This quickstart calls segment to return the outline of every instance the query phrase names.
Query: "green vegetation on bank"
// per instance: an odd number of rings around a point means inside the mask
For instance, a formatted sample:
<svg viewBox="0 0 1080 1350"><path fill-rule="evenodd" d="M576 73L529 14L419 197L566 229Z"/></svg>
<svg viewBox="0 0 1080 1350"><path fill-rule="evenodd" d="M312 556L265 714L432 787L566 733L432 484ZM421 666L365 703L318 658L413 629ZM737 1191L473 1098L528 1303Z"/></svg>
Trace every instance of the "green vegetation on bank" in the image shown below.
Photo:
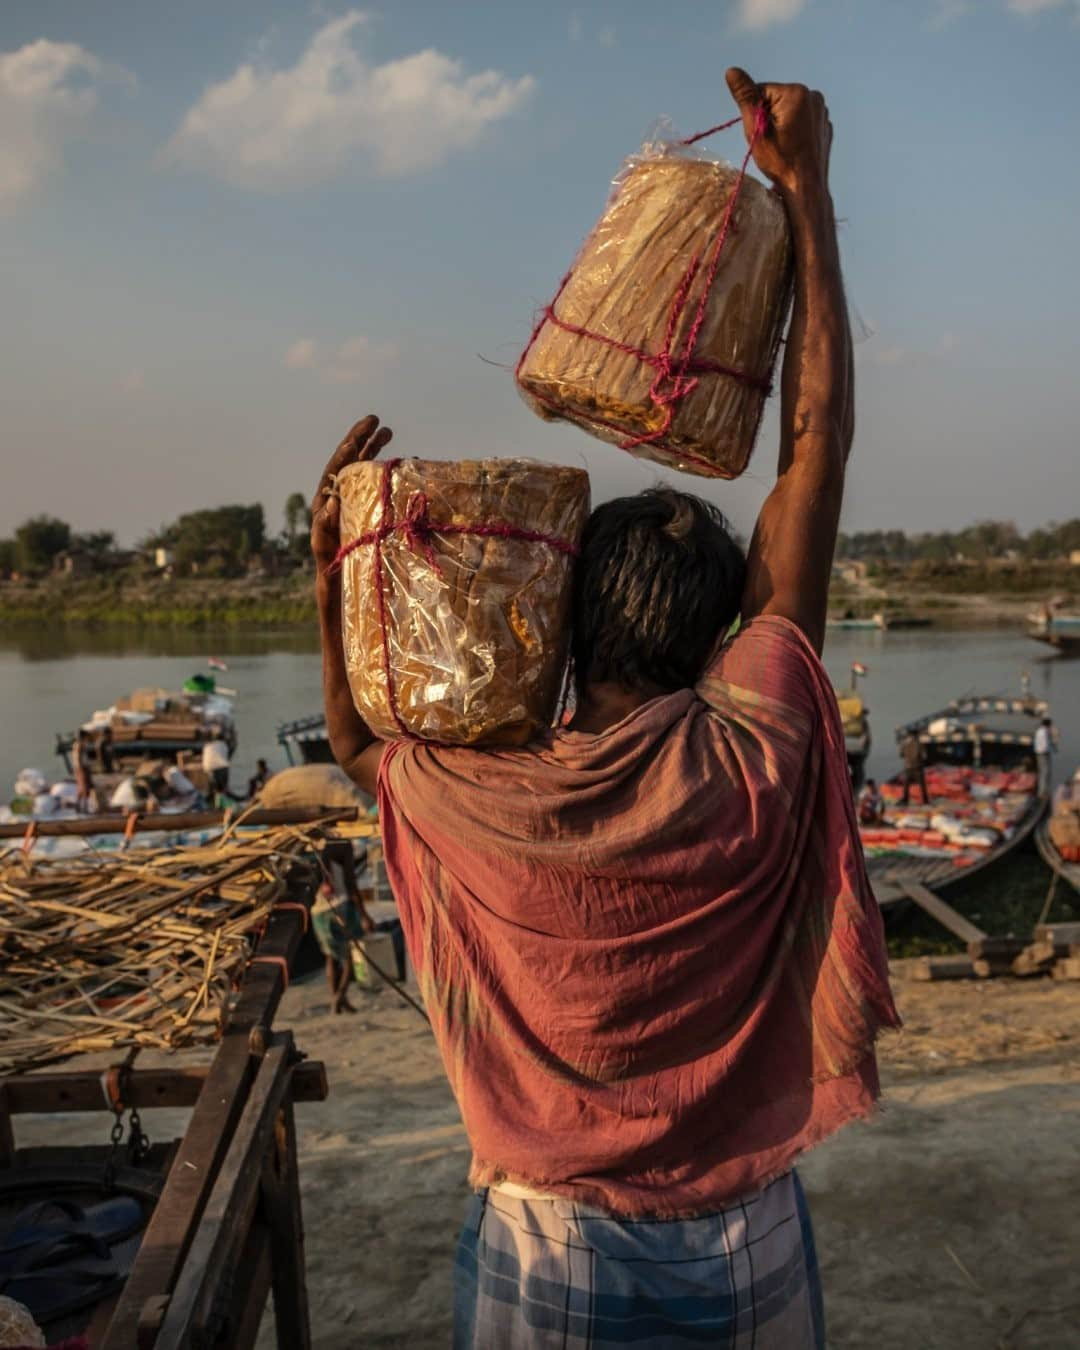
<svg viewBox="0 0 1080 1350"><path fill-rule="evenodd" d="M79 579L51 576L38 581L0 583L0 625L16 628L60 625L195 629L200 628L285 626L314 624L316 616L311 572L301 572L282 579L169 579L133 577L118 573Z"/></svg>

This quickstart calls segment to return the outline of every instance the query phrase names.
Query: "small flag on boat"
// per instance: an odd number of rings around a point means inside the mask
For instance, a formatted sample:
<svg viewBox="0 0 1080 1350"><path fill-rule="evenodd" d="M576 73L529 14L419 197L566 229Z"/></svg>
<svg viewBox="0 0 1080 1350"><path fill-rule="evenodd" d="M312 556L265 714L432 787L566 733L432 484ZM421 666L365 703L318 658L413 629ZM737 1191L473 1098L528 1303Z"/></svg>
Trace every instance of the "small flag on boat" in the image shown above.
<svg viewBox="0 0 1080 1350"><path fill-rule="evenodd" d="M866 676L868 673L868 668L862 663L857 661L852 663L851 669L853 676Z"/></svg>
<svg viewBox="0 0 1080 1350"><path fill-rule="evenodd" d="M220 671L227 671L228 667L226 662L219 658L212 656L207 658L207 665L209 669Z"/></svg>

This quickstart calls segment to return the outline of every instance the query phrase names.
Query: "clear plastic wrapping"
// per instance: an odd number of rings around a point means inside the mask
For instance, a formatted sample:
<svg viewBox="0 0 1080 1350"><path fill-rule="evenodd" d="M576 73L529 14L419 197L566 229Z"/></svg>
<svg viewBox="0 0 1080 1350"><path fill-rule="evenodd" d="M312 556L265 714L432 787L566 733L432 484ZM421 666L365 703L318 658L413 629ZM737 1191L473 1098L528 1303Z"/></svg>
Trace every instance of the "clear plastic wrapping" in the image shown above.
<svg viewBox="0 0 1080 1350"><path fill-rule="evenodd" d="M768 391L767 387L791 298L792 252L787 216L779 198L751 176L743 178L710 290L707 266L740 174L736 168L673 144L653 142L624 165L602 217L585 242L553 309L560 320L598 337L568 331L546 317L517 369L518 384L527 402L542 418L570 420L602 439L618 443L651 438L625 448L669 466L706 476L737 477L749 462ZM686 375L697 382L680 397L665 401L673 392L671 375L653 387L661 368L634 353L671 354L675 375L706 291L703 318ZM670 316L696 257L701 259L670 335ZM707 369L712 364L748 378Z"/></svg>
<svg viewBox="0 0 1080 1350"><path fill-rule="evenodd" d="M572 558L589 512L589 476L580 470L519 459L454 462L411 460L350 465L338 478L342 545L356 544L343 559L343 638L348 675L355 705L372 731L384 740L410 736L457 744L523 744L552 721L566 663Z"/></svg>

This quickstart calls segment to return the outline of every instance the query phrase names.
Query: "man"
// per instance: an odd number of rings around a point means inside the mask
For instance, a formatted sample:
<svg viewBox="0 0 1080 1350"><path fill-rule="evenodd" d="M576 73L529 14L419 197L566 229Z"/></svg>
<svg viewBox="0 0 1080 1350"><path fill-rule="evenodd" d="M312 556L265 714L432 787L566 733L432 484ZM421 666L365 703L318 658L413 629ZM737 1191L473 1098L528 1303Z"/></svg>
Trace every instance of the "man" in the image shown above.
<svg viewBox="0 0 1080 1350"><path fill-rule="evenodd" d="M1050 793L1052 782L1053 724L1049 717L1044 717L1035 732L1033 745L1037 768L1037 789L1039 796L1046 796Z"/></svg>
<svg viewBox="0 0 1080 1350"><path fill-rule="evenodd" d="M77 792L76 809L84 814L90 810L93 794L93 747L89 731L82 727L77 734L74 750L74 773Z"/></svg>
<svg viewBox="0 0 1080 1350"><path fill-rule="evenodd" d="M162 791L159 795L171 805L194 810L202 810L205 806L205 800L194 783L180 768L176 763L164 767L161 774Z"/></svg>
<svg viewBox="0 0 1080 1350"><path fill-rule="evenodd" d="M271 772L265 759L259 758L257 762L255 774L249 779L247 796L250 800L259 794L271 776Z"/></svg>
<svg viewBox="0 0 1080 1350"><path fill-rule="evenodd" d="M112 726L106 725L101 731L98 743L98 757L102 772L111 775L114 771L114 744Z"/></svg>
<svg viewBox="0 0 1080 1350"><path fill-rule="evenodd" d="M357 1009L348 1001L347 992L353 977L353 960L352 945L367 932L373 931L373 924L364 907L357 885L352 847L346 842L331 842L326 846L320 861L323 875L311 913L312 929L324 958L333 1014L354 1013Z"/></svg>
<svg viewBox="0 0 1080 1350"><path fill-rule="evenodd" d="M218 737L205 743L202 750L202 768L208 779L212 793L216 796L229 795L229 785L230 752L226 741Z"/></svg>
<svg viewBox="0 0 1080 1350"><path fill-rule="evenodd" d="M912 784L917 785L920 789L923 804L929 804L930 798L925 775L925 758L919 735L915 732L909 732L903 739L900 749L903 766L903 792L900 805L907 806L910 800L910 791Z"/></svg>
<svg viewBox="0 0 1080 1350"><path fill-rule="evenodd" d="M858 797L858 818L860 823L866 825L880 824L884 816L884 802L875 780L868 778Z"/></svg>
<svg viewBox="0 0 1080 1350"><path fill-rule="evenodd" d="M853 415L852 354L827 175L832 130L822 96L797 85L760 85L737 69L727 75L749 136L763 104L768 124L753 153L788 209L796 260L795 298L782 374L780 467L745 560L714 509L670 488L600 505L589 521L575 569L571 643L577 703L572 721L521 749L485 750L375 740L352 706L342 648L338 510L331 477L351 461L374 457L391 437L372 417L356 425L331 459L314 502L313 523L328 735L339 765L378 799L386 862L414 966L472 1149L475 1196L455 1260L455 1346L473 1348L727 1345L742 1350L808 1350L825 1342L810 1218L792 1166L800 1153L849 1121L869 1114L878 1090L873 1040L897 1019L889 994L880 915L865 878L836 699L818 658ZM719 647L737 614L739 636Z"/></svg>

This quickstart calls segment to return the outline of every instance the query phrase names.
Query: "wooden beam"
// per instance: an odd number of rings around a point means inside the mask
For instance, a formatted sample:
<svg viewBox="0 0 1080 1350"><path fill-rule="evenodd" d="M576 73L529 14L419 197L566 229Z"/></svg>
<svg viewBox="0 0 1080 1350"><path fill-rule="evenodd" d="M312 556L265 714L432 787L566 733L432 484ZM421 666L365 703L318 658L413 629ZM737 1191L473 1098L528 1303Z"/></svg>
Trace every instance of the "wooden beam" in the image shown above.
<svg viewBox="0 0 1080 1350"><path fill-rule="evenodd" d="M11 1115L46 1114L110 1110L102 1086L102 1075L94 1070L20 1075L5 1079L0 1086L0 1130L2 1126L4 1101ZM209 1066L130 1070L126 1079L126 1105L143 1110L158 1108L191 1107L195 1105L207 1079ZM329 1090L325 1067L320 1061L302 1061L293 1071L292 1101L313 1102L325 1100ZM3 1150L0 1136L0 1158Z"/></svg>
<svg viewBox="0 0 1080 1350"><path fill-rule="evenodd" d="M359 808L290 807L253 810L244 814L243 825L255 826L303 825L324 821L328 823L356 821ZM153 831L174 832L216 827L237 818L237 812L205 811L193 812L139 814L135 834ZM34 822L36 835L41 837L122 834L128 827L128 817L124 815L105 815L53 820L46 819ZM0 822L0 838L23 839L31 822L28 818L25 822Z"/></svg>
<svg viewBox="0 0 1080 1350"><path fill-rule="evenodd" d="M925 886L918 882L904 881L899 883L907 896L944 927L965 942L970 943L980 941L988 935L976 925L972 923Z"/></svg>
<svg viewBox="0 0 1080 1350"><path fill-rule="evenodd" d="M956 979L970 979L975 977L975 970L971 959L966 956L919 957L911 969L911 978L922 981L938 981Z"/></svg>
<svg viewBox="0 0 1080 1350"><path fill-rule="evenodd" d="M301 1203L294 1115L291 1100L286 1099L275 1123L274 1151L263 1167L262 1208L271 1232L273 1302L278 1346L298 1350L309 1350L311 1344Z"/></svg>
<svg viewBox="0 0 1080 1350"><path fill-rule="evenodd" d="M1067 945L1080 944L1080 922L1068 922L1066 923L1047 923L1039 925L1035 931L1035 940Z"/></svg>
<svg viewBox="0 0 1080 1350"><path fill-rule="evenodd" d="M263 1158L274 1149L274 1130L278 1114L287 1097L291 1067L292 1039L288 1032L273 1035L215 1181L171 1298L153 1350L188 1350L190 1346L218 1344L221 1331L219 1288L222 1273L234 1269L249 1234L259 1196Z"/></svg>
<svg viewBox="0 0 1080 1350"><path fill-rule="evenodd" d="M286 986L285 968L291 965L303 934L302 918L296 910L273 911L253 963L248 969L238 1000L213 1061L160 1198L146 1230L134 1268L128 1278L109 1331L97 1350L136 1350L139 1317L147 1300L171 1293L219 1169L244 1108L277 1006Z"/></svg>
<svg viewBox="0 0 1080 1350"><path fill-rule="evenodd" d="M1010 937L985 936L968 942L968 954L974 960L985 960L993 963L1009 965L1028 945L1027 940Z"/></svg>

